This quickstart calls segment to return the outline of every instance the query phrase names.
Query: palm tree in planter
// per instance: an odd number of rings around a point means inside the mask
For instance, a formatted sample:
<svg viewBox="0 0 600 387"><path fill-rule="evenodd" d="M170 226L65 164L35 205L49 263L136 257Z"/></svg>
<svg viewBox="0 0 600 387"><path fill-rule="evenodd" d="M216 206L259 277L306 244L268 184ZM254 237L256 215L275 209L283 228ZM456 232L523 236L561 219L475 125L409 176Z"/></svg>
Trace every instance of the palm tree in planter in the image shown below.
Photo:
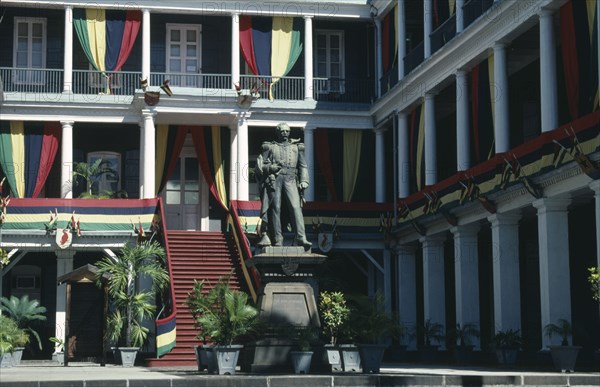
<svg viewBox="0 0 600 387"><path fill-rule="evenodd" d="M350 317L350 310L347 305L345 297L342 292L336 292L324 291L320 293L318 308L323 329L324 334L329 337L329 344L325 346L327 352L329 364L331 365L333 371L342 371L342 363L339 350L337 346L339 336L342 329L348 321Z"/></svg>
<svg viewBox="0 0 600 387"><path fill-rule="evenodd" d="M194 280L193 290L189 292L186 300L186 304L190 311L194 319L196 327L200 330L196 337L197 339L201 340L202 344L194 346L198 367L198 371L202 371L206 368L209 373L213 373L217 371L216 366L216 360L213 359L214 355L213 346L208 344L209 342L207 333L202 329L198 322L199 318L209 311L211 306L217 300L210 300L206 293L208 292L205 288L205 280ZM211 296L215 296L214 292Z"/></svg>
<svg viewBox="0 0 600 387"><path fill-rule="evenodd" d="M233 344L242 337L255 332L259 327L258 311L254 306L250 305L247 293L232 289L227 282L222 280L213 288L207 294L209 305L208 309L197 319L197 324L204 334L212 340L215 344L214 350L219 374L225 374L234 375L242 344Z"/></svg>
<svg viewBox="0 0 600 387"><path fill-rule="evenodd" d="M39 350L43 350L39 333L31 327L37 322L46 320L46 308L40 305L39 301L34 299L30 300L28 296L26 295L19 298L12 296L10 298L0 297L0 309L4 312L15 322L19 329L24 330L28 337L20 339L14 348L13 359L18 365L20 363L23 351L25 347L29 342L29 337L32 336L36 339Z"/></svg>
<svg viewBox="0 0 600 387"><path fill-rule="evenodd" d="M569 345L569 338L572 334L572 327L570 321L563 319L559 319L557 324L552 323L548 324L543 328L550 341L553 335L561 336L561 345L551 345L549 346L553 362L556 368L562 372L573 372L575 365L578 353L581 348L580 346L575 346Z"/></svg>
<svg viewBox="0 0 600 387"><path fill-rule="evenodd" d="M313 353L312 348L313 343L317 340L318 333L314 327L308 326L298 326L292 327L293 331L292 338L297 349L290 351L290 355L295 374L308 374L310 370Z"/></svg>
<svg viewBox="0 0 600 387"><path fill-rule="evenodd" d="M474 347L471 343L471 338L479 338L480 332L476 324L469 323L461 324L457 324L455 329L450 332L450 336L456 341L456 345L454 353L457 364L463 364L468 363L472 357L472 352Z"/></svg>
<svg viewBox="0 0 600 387"><path fill-rule="evenodd" d="M15 359L15 349L25 344L29 341L29 334L23 329L19 328L17 324L14 320L3 315L0 315L0 368L7 368L17 364L21 361Z"/></svg>
<svg viewBox="0 0 600 387"><path fill-rule="evenodd" d="M493 336L491 341L492 347L495 350L498 362L501 365L512 367L516 364L518 352L522 345L522 339L519 330L508 329L499 331Z"/></svg>
<svg viewBox="0 0 600 387"><path fill-rule="evenodd" d="M431 321L431 319L427 319L421 324L417 326L414 335L419 335L423 337L423 345L419 349L419 353L422 361L430 363L435 361L437 358L437 354L440 344L444 338L444 326L440 323Z"/></svg>
<svg viewBox="0 0 600 387"><path fill-rule="evenodd" d="M98 286L101 286L101 277L106 274L110 276L107 283L108 293L114 305L114 309L108 317L107 322L108 340L116 342L121 341L125 346L119 348L123 366L133 366L137 352L147 338L148 330L143 324L144 320L154 318L155 309L154 300L156 292L164 290L169 282L169 275L164 265L166 261L166 254L164 249L158 242L145 241L135 245L125 245L115 259L107 255L95 264L98 268L97 277ZM152 281L151 291L136 289L136 279L143 276Z"/></svg>

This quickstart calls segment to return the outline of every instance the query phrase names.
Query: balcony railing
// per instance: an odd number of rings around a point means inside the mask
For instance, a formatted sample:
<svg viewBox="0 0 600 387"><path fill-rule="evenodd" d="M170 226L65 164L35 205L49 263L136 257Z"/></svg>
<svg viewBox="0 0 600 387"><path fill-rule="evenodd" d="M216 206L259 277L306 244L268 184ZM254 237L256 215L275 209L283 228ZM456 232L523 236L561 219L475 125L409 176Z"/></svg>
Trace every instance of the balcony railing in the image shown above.
<svg viewBox="0 0 600 387"><path fill-rule="evenodd" d="M464 20L464 29L477 19L487 10L493 6L495 0L470 0L463 6Z"/></svg>
<svg viewBox="0 0 600 387"><path fill-rule="evenodd" d="M392 88L398 83L398 66L396 63L392 68L387 71L380 80L380 88L382 96Z"/></svg>
<svg viewBox="0 0 600 387"><path fill-rule="evenodd" d="M126 72L122 71L116 72L101 72L93 70L73 70L73 80L72 91L76 94L106 94L126 96L133 95L136 89L140 89L140 72Z"/></svg>
<svg viewBox="0 0 600 387"><path fill-rule="evenodd" d="M21 68L3 68L0 68L0 90L6 93L58 93L62 92L63 86L63 70L59 69L43 69Z"/></svg>
<svg viewBox="0 0 600 387"><path fill-rule="evenodd" d="M374 82L372 79L352 79L330 78L314 78L313 82L314 98L320 102L360 103L371 103L375 97Z"/></svg>
<svg viewBox="0 0 600 387"><path fill-rule="evenodd" d="M456 17L457 16L453 15L443 23L436 29L430 34L431 54L435 53L438 50L445 45L445 44L456 36Z"/></svg>
<svg viewBox="0 0 600 387"><path fill-rule="evenodd" d="M291 77L280 77L272 87L272 93L273 99L280 100L304 100L304 77ZM269 90L273 77L268 76L240 75L240 87L245 90L249 90L254 94L259 93L261 98L269 98Z"/></svg>
<svg viewBox="0 0 600 387"><path fill-rule="evenodd" d="M404 57L405 70L405 74L407 74L414 69L420 64L424 61L424 43L420 42L417 46Z"/></svg>
<svg viewBox="0 0 600 387"><path fill-rule="evenodd" d="M209 74L205 73L201 74L179 73L172 72L166 73L158 73L155 72L151 73L149 83L151 87L157 87L163 84L164 80L169 80L169 86L173 87L215 89L230 89L234 86L232 86L231 74Z"/></svg>

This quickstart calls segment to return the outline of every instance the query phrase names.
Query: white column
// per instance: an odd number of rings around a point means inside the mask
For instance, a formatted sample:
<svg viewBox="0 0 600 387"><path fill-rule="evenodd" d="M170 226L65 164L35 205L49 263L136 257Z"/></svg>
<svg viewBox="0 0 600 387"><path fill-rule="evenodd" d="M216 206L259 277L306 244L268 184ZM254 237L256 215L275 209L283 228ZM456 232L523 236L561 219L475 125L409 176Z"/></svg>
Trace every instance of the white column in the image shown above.
<svg viewBox="0 0 600 387"><path fill-rule="evenodd" d="M468 324L473 324L480 330L479 283L478 260L478 244L477 233L479 230L479 225L470 225L466 226L458 226L450 229L454 236L455 264L455 287L456 309L456 323L463 327ZM476 351L480 349L480 342L479 338L473 337L470 344L475 346Z"/></svg>
<svg viewBox="0 0 600 387"><path fill-rule="evenodd" d="M229 192L230 200L238 200L237 187L238 189L238 180L240 173L238 158L238 138L237 133L238 131L237 126L231 126L230 129L230 137L231 141L230 146L230 160L229 183Z"/></svg>
<svg viewBox="0 0 600 387"><path fill-rule="evenodd" d="M596 245L596 250L597 266L600 267L600 180L595 180L588 185L594 191L595 205L595 211Z"/></svg>
<svg viewBox="0 0 600 387"><path fill-rule="evenodd" d="M424 105L425 113L424 112L425 125L425 185L434 185L437 181L437 142L436 135L435 112L435 95L431 93L426 93L424 100Z"/></svg>
<svg viewBox="0 0 600 387"><path fill-rule="evenodd" d="M73 194L72 190L73 186L73 177L72 173L73 169L73 129L74 121L61 121L62 128L61 143L61 198L72 198Z"/></svg>
<svg viewBox="0 0 600 387"><path fill-rule="evenodd" d="M444 260L444 237L438 236L427 236L420 239L423 247L423 271L424 319L432 322L441 324L446 332L445 315L445 283ZM440 344L440 349L444 349L445 344L442 340Z"/></svg>
<svg viewBox="0 0 600 387"><path fill-rule="evenodd" d="M553 12L549 10L542 10L539 15L540 21L539 29L540 39L540 81L541 103L541 132L547 132L555 129L559 126L558 119L558 103L557 84L556 61L556 45L554 35L554 21Z"/></svg>
<svg viewBox="0 0 600 387"><path fill-rule="evenodd" d="M384 136L385 130L381 128L375 130L375 147L376 145L375 153L375 166L376 192L375 194L377 203L384 203L386 198L385 179L385 138Z"/></svg>
<svg viewBox="0 0 600 387"><path fill-rule="evenodd" d="M467 72L463 70L458 70L456 74L456 136L457 146L456 150L457 158L457 171L462 171L468 169L470 166L470 157L469 108L469 93Z"/></svg>
<svg viewBox="0 0 600 387"><path fill-rule="evenodd" d="M383 75L382 49L382 29L381 20L375 18L376 36L376 88L377 96L380 97L381 95L381 79Z"/></svg>
<svg viewBox="0 0 600 387"><path fill-rule="evenodd" d="M397 309L401 322L408 332L414 331L417 323L417 307L416 302L417 298L416 287L416 260L415 256L416 246L400 246L398 253L397 278L397 287L398 291L397 298ZM407 344L407 349L412 350L416 350L416 340L412 335L408 335Z"/></svg>
<svg viewBox="0 0 600 387"><path fill-rule="evenodd" d="M403 79L405 74L404 62L404 58L406 55L406 31L405 0L398 0L397 11L398 29L397 33L398 51L398 80Z"/></svg>
<svg viewBox="0 0 600 387"><path fill-rule="evenodd" d="M147 79L150 85L150 61L151 55L150 32L151 28L150 23L150 13L149 9L143 9L142 14L142 62L142 79Z"/></svg>
<svg viewBox="0 0 600 387"><path fill-rule="evenodd" d="M315 193L315 189L314 185L315 179L314 146L314 134L315 128L307 125L304 129L304 141L305 149L304 154L309 174L309 185L304 194L306 201L314 201Z"/></svg>
<svg viewBox="0 0 600 387"><path fill-rule="evenodd" d="M63 75L63 92L68 93L72 92L73 59L73 10L72 6L65 6L64 35L64 52Z"/></svg>
<svg viewBox="0 0 600 387"><path fill-rule="evenodd" d="M304 16L305 26L304 31L304 59L305 77L304 90L305 100L314 100L313 91L313 35L312 16Z"/></svg>
<svg viewBox="0 0 600 387"><path fill-rule="evenodd" d="M155 155L155 139L156 135L155 131L154 118L156 114L155 110L145 109L142 112L142 124L140 127L141 132L140 163L140 199L153 198L156 196L155 187L155 172L156 168L155 163L156 158Z"/></svg>
<svg viewBox="0 0 600 387"><path fill-rule="evenodd" d="M231 88L235 90L235 84L240 82L240 54L239 31L239 14L235 13L231 15L231 63L232 83Z"/></svg>
<svg viewBox="0 0 600 387"><path fill-rule="evenodd" d="M463 8L464 4L464 0L456 0L455 5L456 9L455 13L456 17L456 33L457 35L461 33L464 29L464 13Z"/></svg>
<svg viewBox="0 0 600 387"><path fill-rule="evenodd" d="M237 193L237 199L243 201L249 200L249 174L248 167L249 169L248 154L248 122L245 113L239 113L238 118L237 138L238 154L238 162L240 174L238 178Z"/></svg>
<svg viewBox="0 0 600 387"><path fill-rule="evenodd" d="M519 268L519 221L521 217L519 213L497 213L488 217L488 220L491 224L492 238L493 272L494 322L495 332L509 329L516 330L521 330L521 320Z"/></svg>
<svg viewBox="0 0 600 387"><path fill-rule="evenodd" d="M398 194L400 198L407 198L410 194L410 179L409 156L409 143L408 120L407 114L401 111L398 115L398 137L397 135L398 147Z"/></svg>
<svg viewBox="0 0 600 387"><path fill-rule="evenodd" d="M66 284L61 284L63 285L57 286L56 297L55 333L54 336L63 340L66 341L65 333L66 323ZM73 270L73 264L74 250L60 250L55 252L57 257L57 277L61 276L70 272ZM64 351L68 351L66 347Z"/></svg>
<svg viewBox="0 0 600 387"><path fill-rule="evenodd" d="M424 8L424 35L423 39L424 49L424 58L426 59L431 56L431 45L430 34L432 33L433 25L433 18L432 20L433 13L432 0L424 0L423 4Z"/></svg>
<svg viewBox="0 0 600 387"><path fill-rule="evenodd" d="M494 83L496 87L494 127L495 129L495 153L507 152L510 148L509 127L509 100L508 85L507 62L505 45L500 43L496 43L493 48L494 52Z"/></svg>
<svg viewBox="0 0 600 387"><path fill-rule="evenodd" d="M570 203L570 199L548 198L534 200L533 205L537 210L540 277L541 323L541 332L548 323L557 323L560 318L571 322L571 303L569 257L569 238L568 215L567 207ZM554 335L551 340L546 335L542 335L543 349L549 345L560 345L560 337Z"/></svg>

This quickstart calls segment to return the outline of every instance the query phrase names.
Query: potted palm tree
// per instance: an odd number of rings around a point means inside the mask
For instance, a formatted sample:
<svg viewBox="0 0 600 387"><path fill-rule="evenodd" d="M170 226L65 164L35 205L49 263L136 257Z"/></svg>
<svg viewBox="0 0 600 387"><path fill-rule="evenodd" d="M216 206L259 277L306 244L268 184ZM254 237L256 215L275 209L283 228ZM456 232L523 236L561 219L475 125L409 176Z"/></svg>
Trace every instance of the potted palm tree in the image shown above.
<svg viewBox="0 0 600 387"><path fill-rule="evenodd" d="M476 324L468 323L463 324L457 324L455 329L450 332L450 336L452 336L456 343L456 346L454 350L455 359L458 364L463 364L468 363L471 359L474 346L470 343L472 338L477 338L480 336L480 332Z"/></svg>
<svg viewBox="0 0 600 387"><path fill-rule="evenodd" d="M341 330L350 318L350 310L346 303L346 300L342 292L336 292L324 291L320 293L320 298L318 308L320 315L320 320L323 326L323 333L329 337L329 344L325 345L329 363L332 367L332 371L342 371L342 362L339 349L337 346L339 335Z"/></svg>
<svg viewBox="0 0 600 387"><path fill-rule="evenodd" d="M213 346L208 344L208 337L206 333L199 324L198 319L210 310L212 300L209 300L206 293L209 292L205 288L205 280L194 280L193 290L189 292L186 300L186 304L190 310L195 322L195 324L199 331L196 337L197 339L201 340L202 344L194 346L195 353L199 371L206 369L209 373L213 373L217 371L216 366L216 361L213 360L214 355Z"/></svg>
<svg viewBox="0 0 600 387"><path fill-rule="evenodd" d="M578 353L581 348L580 346L575 346L569 345L569 339L572 334L572 327L570 321L563 319L559 319L557 324L552 323L548 324L543 328L550 341L553 335L557 335L561 337L561 345L550 345L549 347L555 368L556 368L562 372L573 372L575 365Z"/></svg>
<svg viewBox="0 0 600 387"><path fill-rule="evenodd" d="M362 295L354 296L350 298L352 320L357 332L362 370L365 373L379 373L384 352L388 345L381 342L382 339L393 337L400 337L402 334L402 327L390 313L385 312L385 304L383 294L377 292L373 298Z"/></svg>
<svg viewBox="0 0 600 387"><path fill-rule="evenodd" d="M498 362L501 365L511 367L516 364L518 352L521 347L522 341L519 330L508 329L506 330L500 330L493 336L491 341L492 347L495 350Z"/></svg>
<svg viewBox="0 0 600 387"><path fill-rule="evenodd" d="M156 308L153 302L156 292L165 289L169 282L169 275L164 265L166 260L166 254L164 249L158 242L145 241L133 246L128 244L121 249L119 256L113 258L107 255L95 263L98 268L97 279L98 286L101 286L101 277L106 274L110 276L107 282L109 296L115 307L107 319L108 340L116 342L120 341L124 346L118 348L121 354L122 366L127 367L133 366L137 352L147 338L148 329L142 325L145 320L152 318ZM144 276L152 281L151 291L141 290L136 287L136 281L140 276Z"/></svg>
<svg viewBox="0 0 600 387"><path fill-rule="evenodd" d="M427 319L421 324L416 327L415 335L419 335L423 337L423 345L419 349L419 353L422 361L428 362L432 362L436 360L439 347L439 345L444 338L444 326L440 323L431 321L431 319Z"/></svg>
<svg viewBox="0 0 600 387"><path fill-rule="evenodd" d="M64 359L65 354L64 352L65 342L61 338L55 337L50 337L49 340L55 344L56 353L56 359L59 365L63 365L65 357Z"/></svg>
<svg viewBox="0 0 600 387"><path fill-rule="evenodd" d="M18 340L18 337L23 335L24 331L18 327L15 321L3 315L0 315L0 368L8 368L14 365L13 359L14 349Z"/></svg>
<svg viewBox="0 0 600 387"><path fill-rule="evenodd" d="M308 374L310 370L313 353L312 349L312 345L317 338L317 333L313 327L298 326L293 328L293 340L297 350L290 351L290 355L294 371L297 374Z"/></svg>
<svg viewBox="0 0 600 387"><path fill-rule="evenodd" d="M42 321L46 320L46 308L40 305L39 301L34 299L30 301L29 296L25 295L19 298L12 296L10 298L0 297L0 309L8 315L16 324L18 328L23 330L25 334L18 337L13 348L13 360L17 365L20 364L21 359L24 348L30 341L30 337L33 336L37 342L39 350L43 350L39 333L31 327L38 321Z"/></svg>
<svg viewBox="0 0 600 387"><path fill-rule="evenodd" d="M242 337L255 332L259 327L258 311L254 306L250 305L247 293L232 289L227 281L221 281L207 293L209 307L197 320L197 325L211 341L215 343L214 349L218 373L223 374L234 375L242 344L236 344Z"/></svg>

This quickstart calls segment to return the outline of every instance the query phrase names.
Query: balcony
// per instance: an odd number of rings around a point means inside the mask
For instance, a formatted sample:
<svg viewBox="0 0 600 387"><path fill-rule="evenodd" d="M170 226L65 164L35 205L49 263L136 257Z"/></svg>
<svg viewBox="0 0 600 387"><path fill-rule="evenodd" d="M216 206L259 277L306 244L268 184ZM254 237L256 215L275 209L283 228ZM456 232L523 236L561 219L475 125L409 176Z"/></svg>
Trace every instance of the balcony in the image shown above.
<svg viewBox="0 0 600 387"><path fill-rule="evenodd" d="M417 46L404 57L405 74L408 74L424 61L424 43L420 42Z"/></svg>
<svg viewBox="0 0 600 387"><path fill-rule="evenodd" d="M456 15L453 15L443 23L429 35L431 44L431 54L435 53L449 41L456 36Z"/></svg>
<svg viewBox="0 0 600 387"><path fill-rule="evenodd" d="M494 4L494 0L470 0L463 6L464 20L464 28L466 28L487 11Z"/></svg>
<svg viewBox="0 0 600 387"><path fill-rule="evenodd" d="M73 70L71 90L76 95L100 95L133 96L140 88L141 72L102 72L90 70ZM1 67L0 72L0 90L6 96L19 93L42 94L59 94L63 92L63 69L27 69ZM374 86L371 79L313 78L314 99L323 102L352 103L370 103L374 96ZM304 78L287 76L278 78L274 84L271 76L240 75L240 88L249 91L262 98L269 99L270 95L276 100L301 101L305 99ZM170 86L182 89L231 90L233 86L231 74L196 74L155 72L150 74L149 85L150 90L157 90L168 79ZM186 91L178 91L184 95Z"/></svg>

